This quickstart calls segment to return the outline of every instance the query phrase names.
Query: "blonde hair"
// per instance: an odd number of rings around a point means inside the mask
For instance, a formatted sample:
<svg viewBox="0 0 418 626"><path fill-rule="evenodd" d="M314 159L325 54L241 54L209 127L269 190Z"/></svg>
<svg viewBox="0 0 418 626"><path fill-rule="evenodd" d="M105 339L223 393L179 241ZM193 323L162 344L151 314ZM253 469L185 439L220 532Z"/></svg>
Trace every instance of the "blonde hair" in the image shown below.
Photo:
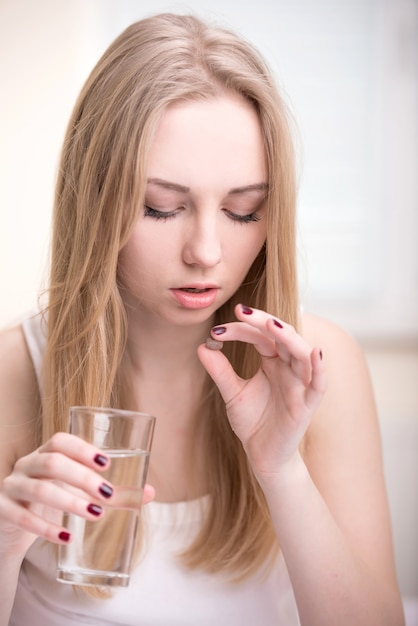
<svg viewBox="0 0 418 626"><path fill-rule="evenodd" d="M120 374L126 339L126 316L118 286L118 256L143 205L148 150L161 115L172 102L215 97L219 93L234 92L251 102L259 117L267 155L269 187L266 242L239 291L216 314L216 323L234 320L233 307L238 302L264 309L296 326L298 321L295 240L295 181L293 144L287 108L263 59L249 43L227 30L213 27L190 15L160 14L132 24L110 46L91 73L77 101L65 139L56 189L48 314L49 335L45 360L45 397L43 411L43 440L49 438L54 432L67 429L68 408L72 404L124 407L127 401ZM251 471L241 444L228 425L224 404L216 388L212 385L208 392L213 409L207 428L207 467L211 500L207 518L199 535L182 557L189 567L202 567L211 572L224 571L238 579L254 573L278 549L263 494ZM238 373L244 377L252 376L260 363L251 346L238 342L225 345L225 351Z"/></svg>

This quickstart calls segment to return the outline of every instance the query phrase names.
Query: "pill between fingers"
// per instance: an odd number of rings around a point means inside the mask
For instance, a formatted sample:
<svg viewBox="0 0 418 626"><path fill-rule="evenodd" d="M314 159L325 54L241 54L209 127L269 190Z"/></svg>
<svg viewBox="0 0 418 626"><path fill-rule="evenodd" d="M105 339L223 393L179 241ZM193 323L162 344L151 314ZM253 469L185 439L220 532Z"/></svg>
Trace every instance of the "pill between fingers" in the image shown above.
<svg viewBox="0 0 418 626"><path fill-rule="evenodd" d="M223 342L216 340L209 336L206 340L206 347L212 350L221 350L223 347Z"/></svg>

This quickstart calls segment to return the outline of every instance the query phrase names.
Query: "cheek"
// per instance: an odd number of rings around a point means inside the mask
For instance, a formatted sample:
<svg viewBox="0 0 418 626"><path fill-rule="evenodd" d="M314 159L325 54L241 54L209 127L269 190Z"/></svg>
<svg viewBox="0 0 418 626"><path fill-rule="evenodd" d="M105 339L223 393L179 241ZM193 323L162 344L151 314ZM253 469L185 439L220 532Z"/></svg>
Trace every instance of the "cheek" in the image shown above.
<svg viewBox="0 0 418 626"><path fill-rule="evenodd" d="M237 279L240 283L244 279L262 249L265 242L265 236L264 232L260 232L259 236L247 239L243 239L239 237L234 237L234 251L233 249L234 265Z"/></svg>
<svg viewBox="0 0 418 626"><path fill-rule="evenodd" d="M240 261L250 267L258 255L264 244L266 239L266 235L265 228L261 228L256 232L247 237L240 237L239 235L233 238L235 249L235 254L236 258L242 260Z"/></svg>
<svg viewBox="0 0 418 626"><path fill-rule="evenodd" d="M133 282L137 282L142 279L143 269L148 266L151 261L151 259L146 260L149 255L146 247L139 237L136 237L134 233L119 253L119 274L122 284L126 287L130 287Z"/></svg>
<svg viewBox="0 0 418 626"><path fill-rule="evenodd" d="M138 228L134 230L130 238L119 254L119 274L122 284L126 287L138 286L142 285L145 287L149 284L154 284L161 276L165 276L167 272L167 267L170 263L173 245L173 238L157 236L157 234L149 231L153 229Z"/></svg>

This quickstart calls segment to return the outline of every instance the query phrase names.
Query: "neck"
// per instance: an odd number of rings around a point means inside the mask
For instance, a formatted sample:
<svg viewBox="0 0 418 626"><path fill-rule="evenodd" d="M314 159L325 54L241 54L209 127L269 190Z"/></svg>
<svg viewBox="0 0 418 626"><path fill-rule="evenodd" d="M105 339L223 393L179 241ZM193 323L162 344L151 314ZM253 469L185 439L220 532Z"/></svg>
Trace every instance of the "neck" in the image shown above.
<svg viewBox="0 0 418 626"><path fill-rule="evenodd" d="M131 364L135 372L142 373L154 368L158 370L160 376L166 373L171 377L181 368L187 368L194 367L198 361L197 354L197 348L200 344L205 342L213 322L210 320L201 325L193 326L170 326L159 320L155 320L152 325L142 324L140 320L130 318L129 323L127 350Z"/></svg>
<svg viewBox="0 0 418 626"><path fill-rule="evenodd" d="M169 501L194 498L207 492L201 465L203 459L202 426L206 418L203 400L207 375L197 356L197 346L207 338L213 320L209 320L202 325L184 327L172 326L154 319L152 325L145 323L138 317L129 319L129 330L126 357L126 372L132 384L133 399L138 409L156 416L157 420L152 449L148 480L157 488L157 499Z"/></svg>
<svg viewBox="0 0 418 626"><path fill-rule="evenodd" d="M184 326L170 325L163 320L157 318L145 321L138 315L131 313L128 318L128 337L126 355L126 372L131 382L137 405L142 409L162 417L168 412L172 415L181 412L181 421L188 420L190 416L195 415L202 397L205 382L207 375L197 356L197 346L205 341L213 324L213 319L206 320L203 324Z"/></svg>

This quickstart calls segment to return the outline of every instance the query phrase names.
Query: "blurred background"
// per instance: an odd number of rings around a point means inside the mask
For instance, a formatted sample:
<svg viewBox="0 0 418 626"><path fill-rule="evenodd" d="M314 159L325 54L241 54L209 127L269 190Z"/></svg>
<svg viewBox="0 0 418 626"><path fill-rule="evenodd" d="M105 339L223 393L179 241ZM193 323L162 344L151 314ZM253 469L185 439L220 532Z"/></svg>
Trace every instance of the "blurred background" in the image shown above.
<svg viewBox="0 0 418 626"><path fill-rule="evenodd" d="M54 185L57 163L65 128L75 100L86 76L109 43L131 22L158 11L194 12L240 32L258 47L269 62L293 112L299 130L299 254L301 298L305 308L335 321L356 337L364 349L374 385L381 424L385 466L392 516L399 581L405 602L409 626L418 625L418 363L418 0L259 0L249 4L238 0L191 0L187 2L131 0L0 0L0 284L1 288L0 327L14 323L37 305L38 296L45 283Z"/></svg>

